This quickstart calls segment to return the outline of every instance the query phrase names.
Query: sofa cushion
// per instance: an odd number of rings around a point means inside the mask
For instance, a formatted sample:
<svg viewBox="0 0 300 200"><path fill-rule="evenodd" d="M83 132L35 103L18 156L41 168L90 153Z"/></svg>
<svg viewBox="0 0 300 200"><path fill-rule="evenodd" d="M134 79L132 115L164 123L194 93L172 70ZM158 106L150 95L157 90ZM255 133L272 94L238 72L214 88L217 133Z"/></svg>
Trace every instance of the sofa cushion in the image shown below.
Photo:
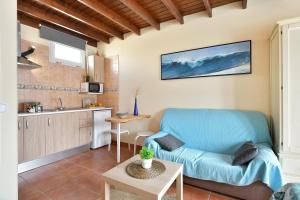
<svg viewBox="0 0 300 200"><path fill-rule="evenodd" d="M154 140L160 145L162 149L169 151L172 151L184 145L184 143L182 141L170 134L167 135L159 138L155 138Z"/></svg>
<svg viewBox="0 0 300 200"><path fill-rule="evenodd" d="M252 160L256 157L258 153L258 149L255 144L251 141L247 141L249 142L246 142L239 148L235 154L235 157L233 161L232 165L242 165L246 164Z"/></svg>

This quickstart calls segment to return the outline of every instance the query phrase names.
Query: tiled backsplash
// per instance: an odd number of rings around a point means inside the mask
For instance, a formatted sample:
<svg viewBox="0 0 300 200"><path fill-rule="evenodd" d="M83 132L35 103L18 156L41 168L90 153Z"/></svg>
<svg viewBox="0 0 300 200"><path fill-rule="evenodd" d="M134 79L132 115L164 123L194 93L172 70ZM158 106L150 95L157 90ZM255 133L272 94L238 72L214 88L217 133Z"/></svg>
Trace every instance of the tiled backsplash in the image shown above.
<svg viewBox="0 0 300 200"><path fill-rule="evenodd" d="M44 109L52 109L58 107L58 97L62 98L64 106L67 107L81 107L83 97L90 97L96 101L97 97L94 95L85 95L79 94L80 82L82 81L85 74L85 69L77 67L71 67L59 64L54 64L49 62L49 50L48 46L43 45L24 40L22 40L21 47L22 51L27 50L29 46L33 45L36 47L36 51L28 57L33 61L43 66L40 68L31 70L21 69L18 68L18 99L19 103L36 101L41 103L44 107Z"/></svg>

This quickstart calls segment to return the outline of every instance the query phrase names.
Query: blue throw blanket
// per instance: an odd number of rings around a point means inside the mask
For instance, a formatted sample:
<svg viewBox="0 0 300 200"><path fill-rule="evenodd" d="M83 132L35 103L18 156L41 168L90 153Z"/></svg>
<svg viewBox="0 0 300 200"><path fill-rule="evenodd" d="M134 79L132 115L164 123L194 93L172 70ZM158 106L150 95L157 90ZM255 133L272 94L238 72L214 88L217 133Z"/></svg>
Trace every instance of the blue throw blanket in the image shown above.
<svg viewBox="0 0 300 200"><path fill-rule="evenodd" d="M153 149L156 157L162 159L184 164L184 175L190 177L204 180L208 180L240 186L244 186L249 185L257 181L261 181L267 185L274 191L280 190L282 183L282 178L281 167L279 162L271 147L272 143L270 137L266 118L262 113L249 111L218 110L208 109L167 109L164 114L161 124L161 131L145 140L145 145ZM259 148L258 156L247 165L241 166L233 166L234 152L246 141L252 140ZM171 152L163 150L154 139L167 135L171 134L183 141L185 145Z"/></svg>

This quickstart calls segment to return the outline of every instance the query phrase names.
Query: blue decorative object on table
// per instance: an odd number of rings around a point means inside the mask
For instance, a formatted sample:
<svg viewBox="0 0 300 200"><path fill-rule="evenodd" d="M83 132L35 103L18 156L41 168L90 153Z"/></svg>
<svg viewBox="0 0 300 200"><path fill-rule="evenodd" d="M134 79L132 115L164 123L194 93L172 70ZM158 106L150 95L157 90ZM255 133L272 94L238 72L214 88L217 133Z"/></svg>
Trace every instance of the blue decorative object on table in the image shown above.
<svg viewBox="0 0 300 200"><path fill-rule="evenodd" d="M138 116L138 110L137 99L135 96L134 110L134 114L133 112L134 116Z"/></svg>

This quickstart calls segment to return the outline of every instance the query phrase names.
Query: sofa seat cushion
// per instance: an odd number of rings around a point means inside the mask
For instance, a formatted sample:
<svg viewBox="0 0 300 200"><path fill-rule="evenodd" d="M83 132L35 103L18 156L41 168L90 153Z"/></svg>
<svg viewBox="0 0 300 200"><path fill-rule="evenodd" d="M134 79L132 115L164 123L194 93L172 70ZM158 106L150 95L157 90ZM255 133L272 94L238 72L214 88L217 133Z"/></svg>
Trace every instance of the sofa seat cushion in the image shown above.
<svg viewBox="0 0 300 200"><path fill-rule="evenodd" d="M243 175L246 169L246 166L232 166L233 156L229 155L202 151L200 150L193 149L182 147L172 152L169 152L161 149L158 153L158 158L184 164L184 175L194 178L205 180L212 180L223 183L229 183L233 184L238 182Z"/></svg>
<svg viewBox="0 0 300 200"><path fill-rule="evenodd" d="M249 185L257 181L261 181L270 187L274 191L278 190L282 184L281 168L277 158L268 144L257 144L260 153L248 165L242 166L231 166L235 155L232 155L203 151L199 149L194 149L190 148L185 145L171 152L163 150L154 140L154 138L166 135L168 133L161 132L150 137L145 140L145 145L153 149L156 157L165 160L167 160L184 164L184 175L193 178L208 180L239 186L244 186Z"/></svg>

